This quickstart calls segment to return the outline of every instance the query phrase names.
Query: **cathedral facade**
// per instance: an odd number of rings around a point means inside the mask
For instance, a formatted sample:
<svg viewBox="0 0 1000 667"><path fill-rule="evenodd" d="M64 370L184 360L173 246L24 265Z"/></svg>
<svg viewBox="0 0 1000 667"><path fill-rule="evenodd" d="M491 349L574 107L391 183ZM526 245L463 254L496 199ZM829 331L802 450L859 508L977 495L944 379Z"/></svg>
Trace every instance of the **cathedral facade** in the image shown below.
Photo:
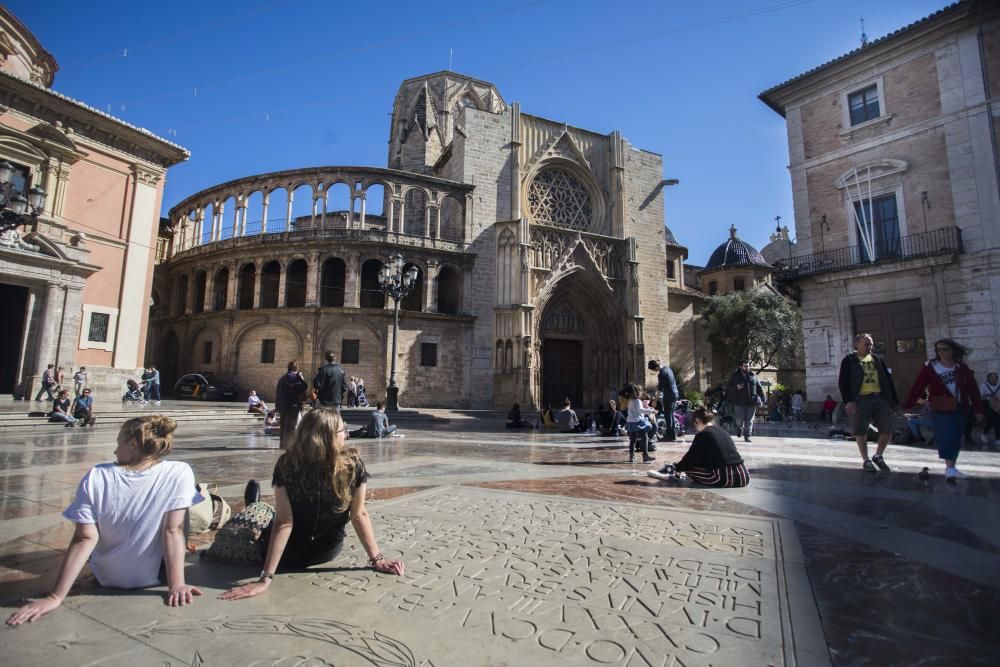
<svg viewBox="0 0 1000 667"><path fill-rule="evenodd" d="M194 193L169 211L168 245L155 272L152 318L157 332L149 341L148 358L159 363L166 382L186 372L208 372L269 395L288 361L295 359L308 374L321 364L324 351L335 351L347 374L364 377L370 396L383 396L391 365L393 303L379 290L378 275L391 254L400 254L419 271L414 291L401 302L397 363L401 406L495 407L556 405L566 398L590 408L626 381L655 383L644 367L648 358L669 359L669 319L663 196L662 157L634 147L617 132L600 134L522 112L518 103L508 104L492 84L448 71L403 81L394 101L387 167L321 167L248 176ZM311 202L309 215L293 215L293 203Z"/></svg>

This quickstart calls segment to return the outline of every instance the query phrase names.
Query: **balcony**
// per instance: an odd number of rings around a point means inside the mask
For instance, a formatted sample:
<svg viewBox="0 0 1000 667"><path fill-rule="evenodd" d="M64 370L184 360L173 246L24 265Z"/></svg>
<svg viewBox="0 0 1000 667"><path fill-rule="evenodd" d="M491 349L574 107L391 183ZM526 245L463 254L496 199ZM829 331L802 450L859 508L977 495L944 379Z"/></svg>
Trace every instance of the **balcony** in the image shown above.
<svg viewBox="0 0 1000 667"><path fill-rule="evenodd" d="M888 244L878 246L875 259L869 258L861 246L853 246L830 250L808 255L795 256L788 259L774 262L775 278L780 281L792 281L819 274L856 270L918 258L963 253L961 230L955 226L923 233L901 237Z"/></svg>

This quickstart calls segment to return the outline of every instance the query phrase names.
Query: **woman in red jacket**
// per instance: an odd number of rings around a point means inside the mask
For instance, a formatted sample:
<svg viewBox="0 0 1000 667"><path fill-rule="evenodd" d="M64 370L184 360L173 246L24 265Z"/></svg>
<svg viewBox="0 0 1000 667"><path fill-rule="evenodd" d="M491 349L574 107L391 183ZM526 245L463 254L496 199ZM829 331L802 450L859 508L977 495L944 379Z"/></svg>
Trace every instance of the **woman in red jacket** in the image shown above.
<svg viewBox="0 0 1000 667"><path fill-rule="evenodd" d="M928 361L918 375L903 407L909 409L918 404L926 389L932 413L931 417L939 455L946 463L945 475L948 480L969 476L955 468L963 437L964 429L970 410L975 413L977 422L982 421L982 404L979 389L973 372L963 361L969 350L952 339L942 339L935 343L935 358Z"/></svg>

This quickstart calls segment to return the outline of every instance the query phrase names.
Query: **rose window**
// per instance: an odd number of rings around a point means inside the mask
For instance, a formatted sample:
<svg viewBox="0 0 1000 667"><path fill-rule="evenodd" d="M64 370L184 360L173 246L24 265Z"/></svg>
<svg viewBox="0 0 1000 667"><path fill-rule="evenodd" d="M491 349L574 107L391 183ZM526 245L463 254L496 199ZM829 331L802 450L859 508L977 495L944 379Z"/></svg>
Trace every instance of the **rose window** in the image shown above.
<svg viewBox="0 0 1000 667"><path fill-rule="evenodd" d="M531 216L537 223L584 231L590 228L593 214L590 192L574 175L563 169L550 167L542 170L533 179L528 190L528 203Z"/></svg>

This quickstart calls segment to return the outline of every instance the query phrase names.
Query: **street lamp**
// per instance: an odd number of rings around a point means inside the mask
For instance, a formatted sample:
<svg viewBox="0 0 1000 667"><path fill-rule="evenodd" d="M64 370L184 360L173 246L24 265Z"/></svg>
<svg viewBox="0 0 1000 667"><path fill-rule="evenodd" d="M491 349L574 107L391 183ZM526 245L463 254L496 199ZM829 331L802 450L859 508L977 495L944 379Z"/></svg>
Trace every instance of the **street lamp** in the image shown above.
<svg viewBox="0 0 1000 667"><path fill-rule="evenodd" d="M389 384L387 388L387 401L386 409L390 411L398 411L398 387L396 383L396 371L398 340L399 302L411 293L416 284L418 276L418 269L414 265L404 272L404 258L398 253L390 256L387 264L383 266L378 275L379 284L383 293L393 299L394 305L394 317L392 339L391 370Z"/></svg>
<svg viewBox="0 0 1000 667"><path fill-rule="evenodd" d="M20 226L34 223L44 206L47 193L41 188L36 186L31 189L26 197L16 190L12 180L14 172L14 166L9 162L5 160L0 163L0 233L4 233Z"/></svg>

